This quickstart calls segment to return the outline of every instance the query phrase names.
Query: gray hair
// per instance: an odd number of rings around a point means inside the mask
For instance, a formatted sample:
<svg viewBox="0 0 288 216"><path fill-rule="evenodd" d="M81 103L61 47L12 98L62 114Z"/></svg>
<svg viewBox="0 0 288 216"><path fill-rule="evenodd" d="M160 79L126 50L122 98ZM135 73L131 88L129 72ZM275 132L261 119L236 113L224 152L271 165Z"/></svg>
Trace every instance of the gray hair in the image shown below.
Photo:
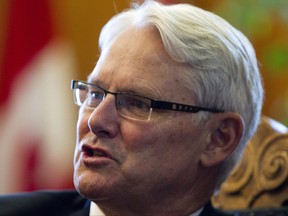
<svg viewBox="0 0 288 216"><path fill-rule="evenodd" d="M134 7L115 16L105 25L101 32L99 40L99 45L101 50L118 35L127 28L133 26L142 26L147 25L156 27L160 33L165 49L172 59L178 62L182 62L188 66L178 75L186 87L196 95L198 105L239 113L242 117L244 121L244 132L241 141L236 149L229 158L224 162L218 177L217 188L218 189L229 173L239 160L247 142L255 132L260 120L263 96L263 90L261 77L258 67L254 49L249 41L243 34L217 15L188 4L163 5L154 1L149 0L140 5L134 5ZM205 119L209 114L200 113L201 119Z"/></svg>

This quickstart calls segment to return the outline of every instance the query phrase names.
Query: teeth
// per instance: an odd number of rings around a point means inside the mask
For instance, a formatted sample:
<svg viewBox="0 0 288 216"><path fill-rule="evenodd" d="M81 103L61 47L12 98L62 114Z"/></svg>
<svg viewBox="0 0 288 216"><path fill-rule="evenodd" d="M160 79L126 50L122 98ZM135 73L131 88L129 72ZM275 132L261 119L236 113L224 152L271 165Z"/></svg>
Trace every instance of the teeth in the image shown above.
<svg viewBox="0 0 288 216"><path fill-rule="evenodd" d="M86 146L83 147L83 152L86 152L87 155L91 157L108 157L107 154L104 154L106 153L100 150L96 150L96 149L94 150Z"/></svg>
<svg viewBox="0 0 288 216"><path fill-rule="evenodd" d="M93 151L93 156L100 157L106 156L107 155L102 152L99 152L95 151L94 153Z"/></svg>

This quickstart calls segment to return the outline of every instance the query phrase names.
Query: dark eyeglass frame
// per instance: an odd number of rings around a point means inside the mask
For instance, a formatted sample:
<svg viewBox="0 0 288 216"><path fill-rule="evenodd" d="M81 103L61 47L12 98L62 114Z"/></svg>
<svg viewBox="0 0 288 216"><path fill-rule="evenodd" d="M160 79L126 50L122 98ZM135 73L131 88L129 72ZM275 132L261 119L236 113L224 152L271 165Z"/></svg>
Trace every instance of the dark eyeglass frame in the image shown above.
<svg viewBox="0 0 288 216"><path fill-rule="evenodd" d="M105 93L103 99L105 98L107 94L111 94L115 96L117 98L118 94L134 96L145 99L151 101L151 108L154 109L165 110L178 111L183 112L196 113L200 111L204 111L213 113L217 113L224 112L224 111L219 109L213 108L207 108L198 106L183 104L173 102L163 101L157 100L142 96L137 95L137 94L126 92L112 92L105 89L96 85L86 82L78 80L72 80L71 83L71 88L72 90L76 88L76 86L81 86L75 84L82 83L86 85L88 85L101 89Z"/></svg>

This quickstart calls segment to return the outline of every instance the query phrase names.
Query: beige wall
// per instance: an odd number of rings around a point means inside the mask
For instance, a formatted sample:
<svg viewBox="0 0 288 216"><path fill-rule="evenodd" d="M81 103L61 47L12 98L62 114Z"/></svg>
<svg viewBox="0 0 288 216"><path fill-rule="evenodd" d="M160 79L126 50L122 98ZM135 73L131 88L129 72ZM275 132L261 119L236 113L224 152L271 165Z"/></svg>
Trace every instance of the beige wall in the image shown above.
<svg viewBox="0 0 288 216"><path fill-rule="evenodd" d="M125 0L104 0L106 1L98 0L87 0L83 1L75 0L53 0L53 5L54 17L58 25L58 30L64 34L68 41L72 43L75 49L79 67L78 70L80 79L86 79L86 76L90 73L93 68L98 56L98 38L100 30L110 17L117 13L117 10L121 11L129 6L129 1Z"/></svg>

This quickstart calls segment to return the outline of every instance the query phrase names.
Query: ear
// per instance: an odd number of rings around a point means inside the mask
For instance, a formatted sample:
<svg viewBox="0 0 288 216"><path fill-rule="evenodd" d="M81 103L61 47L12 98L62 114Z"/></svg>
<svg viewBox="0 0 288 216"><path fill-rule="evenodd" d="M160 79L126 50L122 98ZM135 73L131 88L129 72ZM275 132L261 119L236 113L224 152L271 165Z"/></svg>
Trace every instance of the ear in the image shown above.
<svg viewBox="0 0 288 216"><path fill-rule="evenodd" d="M203 166L208 167L214 166L221 163L227 159L233 152L239 143L243 134L244 122L241 116L238 113L228 112L226 113L220 113L213 116L211 123L211 131L210 135L206 141L204 150L201 155L201 162Z"/></svg>

